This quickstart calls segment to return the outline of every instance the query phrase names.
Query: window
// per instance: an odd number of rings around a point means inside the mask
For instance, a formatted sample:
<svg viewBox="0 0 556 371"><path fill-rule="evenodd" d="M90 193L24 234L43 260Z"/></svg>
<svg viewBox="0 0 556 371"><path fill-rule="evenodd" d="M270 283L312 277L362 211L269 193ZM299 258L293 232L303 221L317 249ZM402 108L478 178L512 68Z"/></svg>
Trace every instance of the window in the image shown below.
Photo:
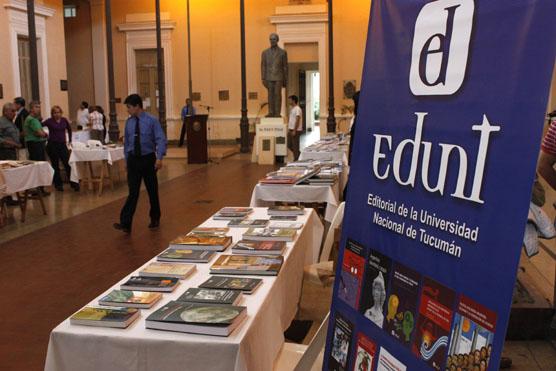
<svg viewBox="0 0 556 371"><path fill-rule="evenodd" d="M21 90L20 95L26 99L31 100L31 79L30 54L29 49L29 41L28 37L24 36L18 35L18 54L19 68L20 86Z"/></svg>
<svg viewBox="0 0 556 371"><path fill-rule="evenodd" d="M67 18L73 18L77 17L77 12L76 5L64 5L64 17Z"/></svg>

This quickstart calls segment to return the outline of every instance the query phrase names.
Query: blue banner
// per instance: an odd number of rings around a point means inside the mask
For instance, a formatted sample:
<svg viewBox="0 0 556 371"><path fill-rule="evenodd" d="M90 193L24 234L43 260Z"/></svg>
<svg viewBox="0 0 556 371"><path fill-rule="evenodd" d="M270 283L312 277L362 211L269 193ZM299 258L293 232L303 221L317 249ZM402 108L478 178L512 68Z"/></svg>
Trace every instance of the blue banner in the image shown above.
<svg viewBox="0 0 556 371"><path fill-rule="evenodd" d="M353 154L345 216L323 370L497 370L504 342L536 165L556 50L556 35L551 28L556 10L556 0L373 0L359 109L353 141Z"/></svg>

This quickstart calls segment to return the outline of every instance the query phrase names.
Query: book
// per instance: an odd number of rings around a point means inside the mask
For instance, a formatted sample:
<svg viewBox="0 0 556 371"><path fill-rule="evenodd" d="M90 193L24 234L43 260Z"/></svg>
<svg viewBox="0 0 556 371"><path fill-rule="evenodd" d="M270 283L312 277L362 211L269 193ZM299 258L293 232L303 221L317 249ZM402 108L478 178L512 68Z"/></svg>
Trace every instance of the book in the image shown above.
<svg viewBox="0 0 556 371"><path fill-rule="evenodd" d="M186 302L220 304L237 305L241 301L242 297L242 292L237 290L211 289L201 288L190 288L176 300Z"/></svg>
<svg viewBox="0 0 556 371"><path fill-rule="evenodd" d="M227 305L216 305L171 301L147 317L145 322L146 328L189 333L219 336L229 336L241 323L246 317L246 307Z"/></svg>
<svg viewBox="0 0 556 371"><path fill-rule="evenodd" d="M123 307L145 309L151 308L151 307L162 298L162 294L154 292L147 292L124 290L114 290L99 300L100 305L116 307Z"/></svg>
<svg viewBox="0 0 556 371"><path fill-rule="evenodd" d="M180 236L171 241L169 247L174 249L187 248L193 250L219 251L224 251L228 247L229 247L232 241L232 236L227 236L221 237L201 235L187 235L183 236Z"/></svg>
<svg viewBox="0 0 556 371"><path fill-rule="evenodd" d="M304 206L289 206L281 205L279 206L270 206L268 209L267 214L270 215L303 215L304 213Z"/></svg>
<svg viewBox="0 0 556 371"><path fill-rule="evenodd" d="M195 250L187 249L175 249L169 248L157 256L157 261L168 262L174 262L197 263L207 263L211 260L215 253L212 251Z"/></svg>
<svg viewBox="0 0 556 371"><path fill-rule="evenodd" d="M187 234L189 236L208 236L221 237L225 237L229 231L229 228L225 227L196 227Z"/></svg>
<svg viewBox="0 0 556 371"><path fill-rule="evenodd" d="M380 347L380 349L377 364L377 370L400 371L406 371L407 369L406 365L403 363L383 347Z"/></svg>
<svg viewBox="0 0 556 371"><path fill-rule="evenodd" d="M268 223L268 220L264 219L231 219L227 225L231 228L257 228L266 227Z"/></svg>
<svg viewBox="0 0 556 371"><path fill-rule="evenodd" d="M253 293L262 283L262 279L255 278L237 277L213 276L199 286L201 288L225 289L234 290L238 290L248 295Z"/></svg>
<svg viewBox="0 0 556 371"><path fill-rule="evenodd" d="M259 254L270 255L282 255L283 252L286 246L286 243L282 241L249 241L241 240L235 244L232 248L232 252L235 254L246 255L255 255Z"/></svg>
<svg viewBox="0 0 556 371"><path fill-rule="evenodd" d="M176 287L179 283L179 279L170 277L151 277L133 276L126 282L119 287L123 290L142 291L169 292L172 292Z"/></svg>
<svg viewBox="0 0 556 371"><path fill-rule="evenodd" d="M386 313L386 293L389 288L389 279L392 267L392 260L379 252L371 249L369 255L367 262L362 292L359 304L359 311L375 325L382 329Z"/></svg>
<svg viewBox="0 0 556 371"><path fill-rule="evenodd" d="M355 353L355 360L354 364L353 371L360 371L362 370L371 371L373 366L376 352L376 344L373 342L362 333L360 332L357 336L356 348Z"/></svg>
<svg viewBox="0 0 556 371"><path fill-rule="evenodd" d="M258 241L281 241L290 242L294 240L297 233L297 231L293 229L282 229L260 228L249 228L243 235L243 239L247 240Z"/></svg>
<svg viewBox="0 0 556 371"><path fill-rule="evenodd" d="M493 346L493 342L496 332L497 313L466 296L460 294L457 304L451 330L451 339L448 345L448 354L446 368L447 369L456 364L458 359L466 358L484 369L489 369L489 363Z"/></svg>
<svg viewBox="0 0 556 371"><path fill-rule="evenodd" d="M348 238L345 246L340 275L340 282L338 288L338 297L355 309L359 308L360 293L362 284L365 261L365 247L353 240Z"/></svg>
<svg viewBox="0 0 556 371"><path fill-rule="evenodd" d="M222 220L243 219L252 212L252 208L236 207L225 207L220 209L217 213L213 215L213 220Z"/></svg>
<svg viewBox="0 0 556 371"><path fill-rule="evenodd" d="M273 215L269 217L271 221L277 220L278 221L297 221L297 216L295 215Z"/></svg>
<svg viewBox="0 0 556 371"><path fill-rule="evenodd" d="M417 272L396 262L393 266L388 302L388 311L383 328L391 335L408 348L414 331L417 317L417 304L421 283L421 275Z"/></svg>
<svg viewBox="0 0 556 371"><path fill-rule="evenodd" d="M153 262L139 272L139 276L150 277L174 277L180 279L184 279L190 275L196 270L196 266L192 264L174 263L162 262Z"/></svg>
<svg viewBox="0 0 556 371"><path fill-rule="evenodd" d="M211 267L209 271L213 274L228 274L251 275L277 275L279 272L283 262L283 256L278 256L242 255L221 255Z"/></svg>
<svg viewBox="0 0 556 371"><path fill-rule="evenodd" d="M453 310L455 303L456 295L454 291L425 276L423 283L419 308L416 330L413 338L411 350L416 357L421 359L434 369L439 371L444 368L444 364L448 350L448 341L450 333Z"/></svg>
<svg viewBox="0 0 556 371"><path fill-rule="evenodd" d="M273 221L269 223L268 228L277 229L293 229L297 230L302 228L304 225L303 223L299 222L278 221L277 221Z"/></svg>
<svg viewBox="0 0 556 371"><path fill-rule="evenodd" d="M139 313L138 309L134 308L98 307L91 307L89 306L82 309L70 317L70 324L75 325L80 325L117 328L126 328L139 317Z"/></svg>
<svg viewBox="0 0 556 371"><path fill-rule="evenodd" d="M329 370L342 371L346 371L349 359L353 329L354 328L353 324L346 319L338 312L336 312L332 338L332 344L329 358Z"/></svg>

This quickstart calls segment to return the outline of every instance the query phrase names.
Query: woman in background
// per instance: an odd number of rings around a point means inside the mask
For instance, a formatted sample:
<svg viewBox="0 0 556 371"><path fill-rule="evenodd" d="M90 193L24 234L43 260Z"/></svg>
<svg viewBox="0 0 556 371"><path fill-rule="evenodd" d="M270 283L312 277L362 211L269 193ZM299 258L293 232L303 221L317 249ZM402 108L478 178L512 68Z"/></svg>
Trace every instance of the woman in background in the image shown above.
<svg viewBox="0 0 556 371"><path fill-rule="evenodd" d="M47 127L49 131L48 142L46 147L46 151L50 159L54 172L54 185L56 190L62 192L63 190L63 182L60 174L59 163L61 161L68 178L70 178L71 170L69 163L69 154L67 145L66 134L67 132L69 140L71 144L72 133L70 124L68 120L62 116L64 111L58 106L53 106L51 110L51 117L43 122L43 126ZM79 183L70 182L71 187L76 191L79 191Z"/></svg>

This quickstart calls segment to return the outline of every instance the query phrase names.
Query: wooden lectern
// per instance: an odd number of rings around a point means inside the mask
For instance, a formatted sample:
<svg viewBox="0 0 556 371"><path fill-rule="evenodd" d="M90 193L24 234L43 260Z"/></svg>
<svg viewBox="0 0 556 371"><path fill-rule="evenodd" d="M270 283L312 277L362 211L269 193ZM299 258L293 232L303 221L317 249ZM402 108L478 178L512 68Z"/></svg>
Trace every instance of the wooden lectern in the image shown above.
<svg viewBox="0 0 556 371"><path fill-rule="evenodd" d="M208 152L207 127L208 115L195 115L193 116L187 116L184 123L187 133L187 145L188 163L191 164L208 163ZM182 135L180 135L180 142L183 142L183 134L184 130L182 130Z"/></svg>

